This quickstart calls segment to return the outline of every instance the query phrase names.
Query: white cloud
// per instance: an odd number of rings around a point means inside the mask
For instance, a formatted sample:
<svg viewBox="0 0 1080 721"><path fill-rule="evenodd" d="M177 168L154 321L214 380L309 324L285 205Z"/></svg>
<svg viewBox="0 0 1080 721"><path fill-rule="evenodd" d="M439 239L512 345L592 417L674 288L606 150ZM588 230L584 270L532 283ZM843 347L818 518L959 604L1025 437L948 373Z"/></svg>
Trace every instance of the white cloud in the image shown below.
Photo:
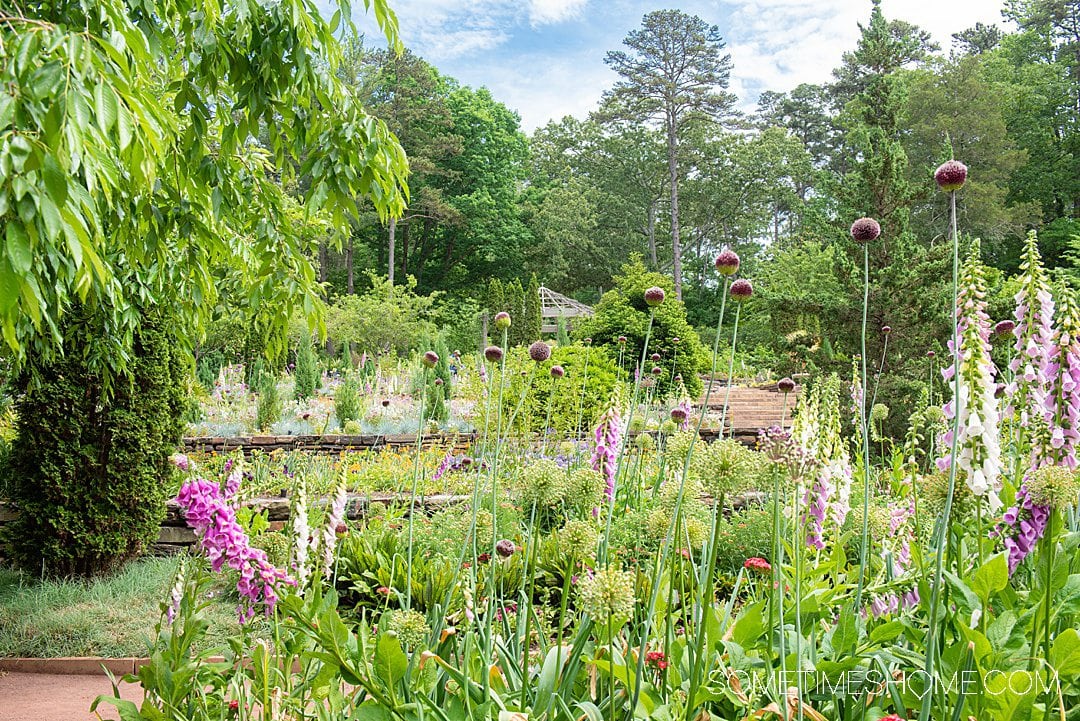
<svg viewBox="0 0 1080 721"><path fill-rule="evenodd" d="M858 24L869 21L871 7L869 2L846 0L727 0L725 4L732 9L731 25L725 31L734 65L732 89L739 94L742 107L752 109L761 90L787 91L802 83L829 82L833 69L839 65L844 52L855 47L859 34ZM883 0L882 9L887 18L908 21L929 32L946 52L951 45L951 35L977 23L1001 24L1001 0Z"/></svg>
<svg viewBox="0 0 1080 721"><path fill-rule="evenodd" d="M530 21L534 26L538 25L561 22L579 16L587 4L587 0L529 0L529 13Z"/></svg>

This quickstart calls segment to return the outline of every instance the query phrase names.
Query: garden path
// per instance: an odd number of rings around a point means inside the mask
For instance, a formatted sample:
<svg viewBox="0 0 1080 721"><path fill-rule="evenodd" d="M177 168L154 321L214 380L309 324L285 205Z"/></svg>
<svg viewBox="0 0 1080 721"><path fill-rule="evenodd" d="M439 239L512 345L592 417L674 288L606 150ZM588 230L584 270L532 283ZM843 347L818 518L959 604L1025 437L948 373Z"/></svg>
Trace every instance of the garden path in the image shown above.
<svg viewBox="0 0 1080 721"><path fill-rule="evenodd" d="M0 676L0 721L93 721L99 718L113 720L120 718L114 707L106 704L99 706L100 717L89 711L91 703L98 695L111 693L111 684L105 675L65 675L11 672ZM141 690L138 686L120 683L121 697L138 703L141 699Z"/></svg>

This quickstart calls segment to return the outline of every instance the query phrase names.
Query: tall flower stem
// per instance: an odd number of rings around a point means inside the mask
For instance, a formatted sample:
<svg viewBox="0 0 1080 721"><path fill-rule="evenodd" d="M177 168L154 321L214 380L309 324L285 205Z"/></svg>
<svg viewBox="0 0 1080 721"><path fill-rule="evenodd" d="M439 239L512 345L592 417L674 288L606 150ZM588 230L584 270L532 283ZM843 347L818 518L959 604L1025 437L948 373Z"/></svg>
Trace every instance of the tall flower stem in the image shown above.
<svg viewBox="0 0 1080 721"><path fill-rule="evenodd" d="M864 294L861 341L861 377L862 389L860 401L860 420L862 432L863 512L861 538L859 580L855 600L854 612L858 613L862 605L862 596L866 580L869 539L869 498L870 478L869 429L867 409L867 362L866 347L867 319L869 299L869 274L868 245L864 243ZM957 271L954 266L954 280Z"/></svg>
<svg viewBox="0 0 1080 721"><path fill-rule="evenodd" d="M583 419L584 403L584 398L587 386L589 363L591 355L591 345L586 345L586 355L582 378L581 390L578 401L578 411L574 437L575 442L580 440L581 428ZM622 352L620 349L620 370L621 368L621 356Z"/></svg>
<svg viewBox="0 0 1080 721"><path fill-rule="evenodd" d="M786 675L786 650L783 603L784 588L783 571L783 559L784 551L782 538L781 489L781 470L774 464L772 469L773 481L773 545L772 553L773 589L775 596L775 603L770 603L770 622L769 637L770 655L772 651L772 634L777 631L777 649L781 672L777 698L782 700Z"/></svg>
<svg viewBox="0 0 1080 721"><path fill-rule="evenodd" d="M888 340L888 334L884 334L883 348L878 371L876 375L874 392L871 400L870 407L872 409L876 403L876 399L887 354Z"/></svg>
<svg viewBox="0 0 1080 721"><path fill-rule="evenodd" d="M485 651L488 662L493 664L495 659L494 638L494 617L496 601L495 574L495 560L497 556L495 550L498 529L497 518L498 505L497 496L497 480L502 439L502 416L504 391L506 384L506 374L505 370L507 349L508 330L504 328L501 347L503 352L499 365L500 376L497 403L496 441L492 461L490 465L490 494L492 506L492 553L491 557L488 596L488 607L486 615L487 635L485 642ZM483 696L487 696L490 675L485 673L483 677Z"/></svg>
<svg viewBox="0 0 1080 721"><path fill-rule="evenodd" d="M732 341L726 389L721 419L721 428L720 432L722 437L726 424L726 419L730 398L731 387L733 382L733 374L734 368L737 336L742 304L738 303L736 306L736 314L733 329ZM734 428L732 428L732 437L734 434Z"/></svg>
<svg viewBox="0 0 1080 721"><path fill-rule="evenodd" d="M1054 671L1050 665L1051 651L1051 624L1053 589L1053 571L1056 540L1054 527L1057 514L1056 508L1051 508L1045 531L1042 540L1045 560L1044 615L1043 644L1044 659L1048 667L1047 689L1052 688ZM1045 719L1049 721L1052 709L1052 704L1048 699L1045 705Z"/></svg>
<svg viewBox="0 0 1080 721"><path fill-rule="evenodd" d="M724 291L714 344L710 377L705 399L699 417L683 466L679 490L677 494L671 522L662 544L659 563L656 567L658 571L666 566L670 552L671 543L680 515L685 487L685 481L688 473L694 445L698 437L705 414L707 410L717 363L719 339L723 321L730 281L725 277ZM636 707L640 694L645 667L648 638L660 589L659 577L652 578L652 586L639 641L638 655L633 694L629 706L631 714ZM643 352L642 365L645 356Z"/></svg>
<svg viewBox="0 0 1080 721"><path fill-rule="evenodd" d="M415 502L420 472L420 463L422 452L422 445L424 425L424 406L429 378L429 369L424 365L422 386L420 394L417 436L413 474L413 480L409 500L408 538L406 564L406 598L405 609L411 609L411 589L413 562L412 556L413 552L413 531L415 512Z"/></svg>
<svg viewBox="0 0 1080 721"><path fill-rule="evenodd" d="M960 372L953 374L953 401L956 406L953 410L951 447L948 486L944 506L935 534L935 564L930 603L930 617L927 632L925 674L932 684L937 662L938 622L945 546L949 537L949 525L956 483L957 467L956 459L958 446L960 410ZM953 246L953 353L958 359L960 350L959 343L959 324L956 306L958 293L959 247L956 213L956 191L950 191L950 221ZM929 721L934 698L932 690L923 696L918 721Z"/></svg>

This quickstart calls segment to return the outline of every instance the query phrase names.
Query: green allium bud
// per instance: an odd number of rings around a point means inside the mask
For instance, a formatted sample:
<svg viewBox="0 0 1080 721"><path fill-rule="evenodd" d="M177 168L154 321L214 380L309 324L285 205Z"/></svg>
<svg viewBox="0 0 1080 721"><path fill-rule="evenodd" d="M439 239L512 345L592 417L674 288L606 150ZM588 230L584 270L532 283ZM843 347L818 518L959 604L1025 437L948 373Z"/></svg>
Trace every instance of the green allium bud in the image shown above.
<svg viewBox="0 0 1080 721"><path fill-rule="evenodd" d="M603 622L611 618L625 620L632 614L635 602L634 589L634 574L610 567L605 569L601 569L581 580L579 586L579 592L581 608L596 621Z"/></svg>
<svg viewBox="0 0 1080 721"><path fill-rule="evenodd" d="M424 615L414 610L397 609L389 612L388 630L395 634L404 647L409 650L419 649L425 646L431 633L431 629Z"/></svg>
<svg viewBox="0 0 1080 721"><path fill-rule="evenodd" d="M1026 477L1025 484L1029 498L1036 504L1058 509L1077 504L1077 497L1080 492L1080 478L1075 471L1059 466L1044 466Z"/></svg>
<svg viewBox="0 0 1080 721"><path fill-rule="evenodd" d="M586 521L574 519L567 521L557 536L560 549L565 554L574 558L591 558L595 551L598 538L598 532L594 525Z"/></svg>

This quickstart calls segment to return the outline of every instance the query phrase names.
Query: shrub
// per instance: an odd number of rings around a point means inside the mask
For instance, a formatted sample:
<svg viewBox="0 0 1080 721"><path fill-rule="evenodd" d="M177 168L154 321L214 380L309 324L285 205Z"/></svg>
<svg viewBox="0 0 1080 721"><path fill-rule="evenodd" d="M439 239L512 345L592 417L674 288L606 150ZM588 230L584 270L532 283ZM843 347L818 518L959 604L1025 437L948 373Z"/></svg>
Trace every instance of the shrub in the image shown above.
<svg viewBox="0 0 1080 721"><path fill-rule="evenodd" d="M770 560L772 537L772 520L771 507L759 506L751 506L734 513L720 523L717 534L717 573L736 574L747 558L762 557Z"/></svg>
<svg viewBox="0 0 1080 721"><path fill-rule="evenodd" d="M343 382L338 387L334 396L334 404L335 414L339 425L343 430L351 421L355 421L360 417L361 409L361 402L358 381L354 372L347 372Z"/></svg>
<svg viewBox="0 0 1080 721"><path fill-rule="evenodd" d="M319 384L321 375L318 362L309 337L305 337L300 341L297 353L294 377L294 397L298 402L313 397Z"/></svg>
<svg viewBox="0 0 1080 721"><path fill-rule="evenodd" d="M90 346L99 329L87 311L75 309L64 331L65 354L51 360L31 359L21 386L23 394L17 402L17 435L12 444L8 466L10 495L19 515L3 529L13 559L26 571L54 576L88 576L108 571L143 550L157 537L173 470L168 459L179 443L187 393L183 385L191 372L172 351L176 343L166 334L167 320L156 314L147 314L134 340L127 378L121 378L107 388L101 376L89 369L79 349ZM31 373L39 380L30 384Z"/></svg>
<svg viewBox="0 0 1080 721"><path fill-rule="evenodd" d="M280 419L282 411L282 405L277 385L277 379L275 375L260 366L254 374L254 386L257 394L256 421L256 428L260 431L267 431Z"/></svg>
<svg viewBox="0 0 1080 721"><path fill-rule="evenodd" d="M526 348L511 348L506 357L506 387L503 393L502 421L505 426L513 415L528 382L528 392L514 420L512 431L519 434L526 429L535 432L543 431L551 398L551 427L557 436L572 435L579 426L582 433L590 431L608 405L617 383L618 368L605 349L575 345L554 348L550 360L539 365L529 358ZM487 403L477 403L478 415L477 428L485 428L484 412L491 413L489 429L495 429L497 404L492 403L489 411ZM562 365L567 374L561 379L553 379L547 370L553 365ZM498 394L498 370L495 368L492 393Z"/></svg>
<svg viewBox="0 0 1080 721"><path fill-rule="evenodd" d="M648 287L659 286L667 292L667 300L656 308L648 349L649 354L659 353L663 359L658 363L662 371L659 377L661 396L676 389L672 376L680 374L691 397L696 399L703 390L698 373L709 368L709 353L688 321L684 304L675 298L671 279L661 274L647 271L639 256L635 255L622 269L622 275L615 278L616 288L604 294L595 308L595 315L578 323L572 332L575 339L592 338L593 344L607 348L613 358L623 351L623 366L630 374L640 361L649 322L649 309L642 296ZM627 338L626 347L621 349L618 339L621 335ZM672 342L677 336L679 344Z"/></svg>
<svg viewBox="0 0 1080 721"><path fill-rule="evenodd" d="M410 276L401 284L392 287L385 277L370 274L372 289L362 295L341 295L328 307L326 324L329 337L336 343L352 343L354 352L371 355L391 352L399 356L405 356L417 348L421 339L434 337L436 329L433 319L437 295L422 296L415 294L416 280Z"/></svg>

